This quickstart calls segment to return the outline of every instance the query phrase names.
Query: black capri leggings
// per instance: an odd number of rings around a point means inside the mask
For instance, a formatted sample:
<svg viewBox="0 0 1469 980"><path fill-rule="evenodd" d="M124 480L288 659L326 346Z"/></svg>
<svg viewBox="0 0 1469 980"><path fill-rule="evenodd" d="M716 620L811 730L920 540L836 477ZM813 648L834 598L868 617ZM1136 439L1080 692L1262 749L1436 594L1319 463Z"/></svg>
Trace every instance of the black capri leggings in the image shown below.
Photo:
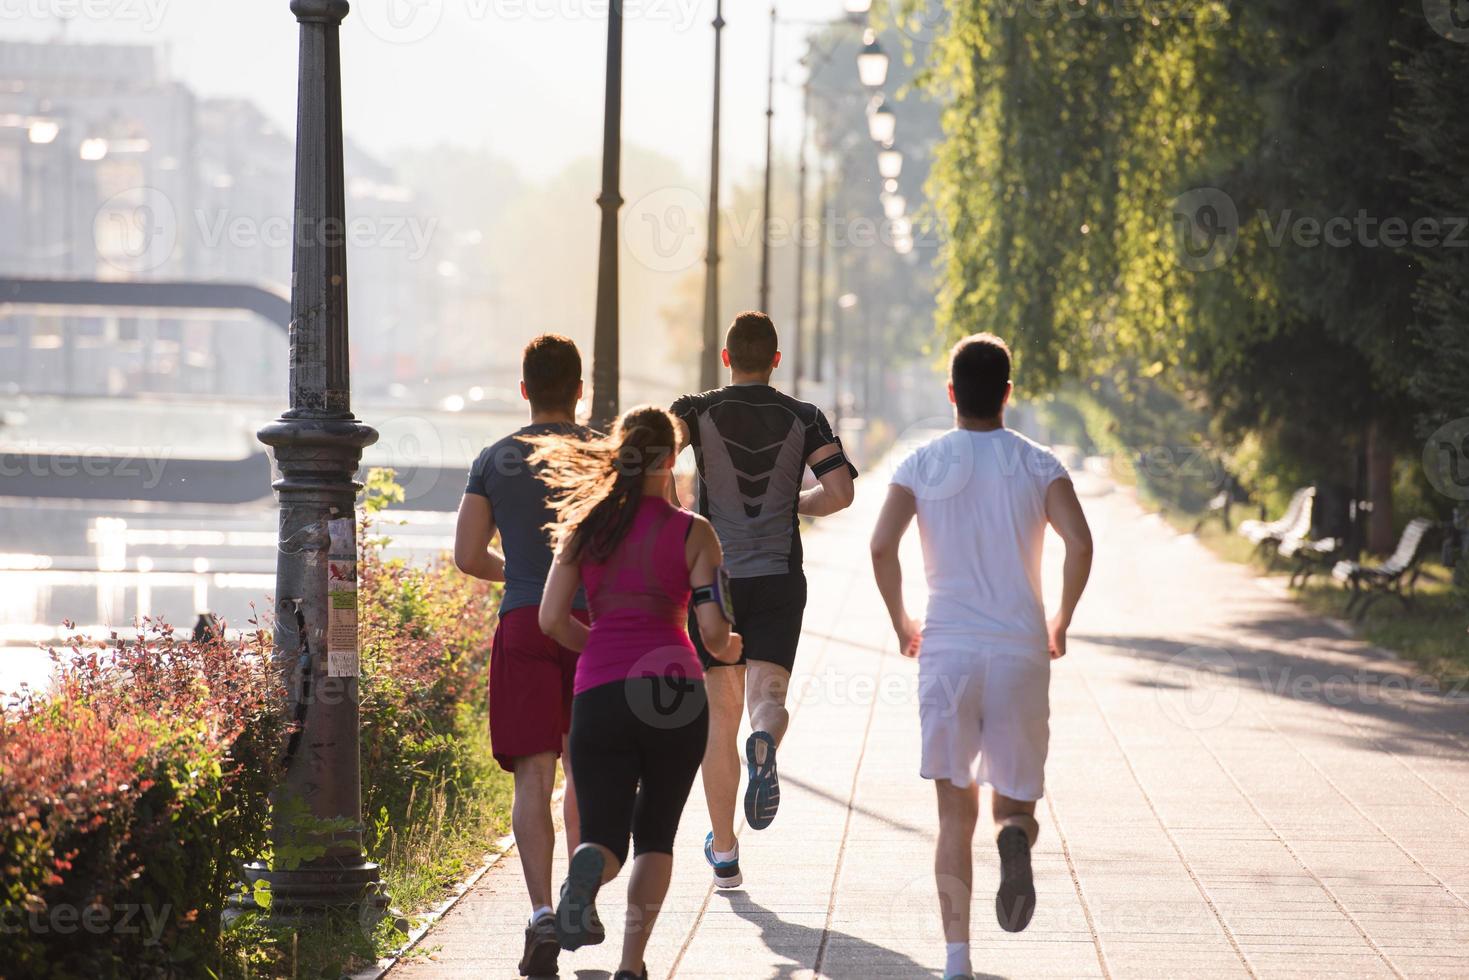
<svg viewBox="0 0 1469 980"><path fill-rule="evenodd" d="M576 790L583 842L604 846L625 863L631 834L634 855L672 852L679 821L704 754L708 731L708 703L703 681L679 677L643 677L597 686L574 697L570 735L570 761Z"/></svg>

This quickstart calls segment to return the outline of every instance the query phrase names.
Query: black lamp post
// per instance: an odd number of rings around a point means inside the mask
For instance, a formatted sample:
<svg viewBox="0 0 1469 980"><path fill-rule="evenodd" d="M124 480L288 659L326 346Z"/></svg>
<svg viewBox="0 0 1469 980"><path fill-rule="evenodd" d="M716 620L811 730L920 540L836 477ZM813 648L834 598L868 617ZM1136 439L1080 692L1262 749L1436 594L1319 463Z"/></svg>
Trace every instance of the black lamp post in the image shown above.
<svg viewBox="0 0 1469 980"><path fill-rule="evenodd" d="M761 259L759 285L759 310L768 313L770 297L770 236L773 166L773 106L777 25L777 9L773 4L770 13L768 74L767 81L766 147L761 234Z"/></svg>
<svg viewBox="0 0 1469 980"><path fill-rule="evenodd" d="M599 265L593 349L593 394L592 419L594 427L606 432L619 415L619 320L617 219L623 200L620 195L620 142L623 0L610 0L608 12L608 22L602 187L598 201L601 211Z"/></svg>
<svg viewBox="0 0 1469 980"><path fill-rule="evenodd" d="M707 391L718 387L720 369L719 308L719 237L720 125L722 58L722 31L725 25L722 15L722 0L716 0L716 14L712 23L714 30L714 69L711 162L706 257L706 283L703 317L703 348L699 383L701 390Z"/></svg>
<svg viewBox="0 0 1469 980"><path fill-rule="evenodd" d="M356 474L363 449L378 440L377 431L355 419L350 408L345 200L339 29L350 8L346 0L293 0L290 7L300 24L294 254L288 411L258 434L273 451L280 478L274 484L280 511L273 652L291 696L291 719L298 727L285 749L285 773L272 798L275 868L257 862L246 866L246 877L257 889L268 883L272 918L287 918L369 903L381 908L378 866L364 859L360 805L358 650L356 618Z"/></svg>

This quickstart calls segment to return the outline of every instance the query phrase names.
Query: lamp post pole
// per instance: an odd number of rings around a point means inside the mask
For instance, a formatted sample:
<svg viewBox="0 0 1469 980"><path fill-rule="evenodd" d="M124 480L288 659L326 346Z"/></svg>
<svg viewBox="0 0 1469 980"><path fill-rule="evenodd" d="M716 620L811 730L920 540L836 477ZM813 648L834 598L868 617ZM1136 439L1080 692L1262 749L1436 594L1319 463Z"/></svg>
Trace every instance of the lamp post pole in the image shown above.
<svg viewBox="0 0 1469 980"><path fill-rule="evenodd" d="M619 415L619 320L617 224L619 210L623 202L620 193L620 140L622 63L623 0L610 0L608 12L608 22L602 187L598 202L601 209L600 245L593 359L593 425L605 432Z"/></svg>
<svg viewBox="0 0 1469 980"><path fill-rule="evenodd" d="M805 359L804 316L806 250L805 232L807 217L808 164L807 157L811 80L809 74L803 86L803 97L799 151L797 196L798 200L798 212L795 241L796 265L794 312L794 352L797 356L792 373L792 394L799 397Z"/></svg>
<svg viewBox="0 0 1469 980"><path fill-rule="evenodd" d="M761 235L761 259L759 283L759 309L768 313L770 306L770 236L773 168L773 105L775 70L775 51L777 31L777 8L772 4L770 15L766 123L766 146Z"/></svg>
<svg viewBox="0 0 1469 980"><path fill-rule="evenodd" d="M370 903L380 906L378 866L364 859L360 805L358 654L356 615L356 474L363 449L377 441L378 432L354 418L350 408L345 200L339 29L350 8L346 0L292 0L291 9L300 24L294 254L288 411L258 432L259 439L272 449L280 477L274 484L280 512L273 653L291 697L290 713L296 729L285 749L285 772L271 799L275 869L258 862L245 867L251 884L269 883L271 917L284 917Z"/></svg>
<svg viewBox="0 0 1469 980"><path fill-rule="evenodd" d="M703 316L703 348L699 383L701 390L708 391L717 387L720 373L719 306L719 245L720 121L722 65L722 31L725 25L722 15L722 0L716 0L716 13L713 21L714 35L714 71L711 157L706 256L706 283Z"/></svg>
<svg viewBox="0 0 1469 980"><path fill-rule="evenodd" d="M829 231L828 226L829 191L827 175L823 170L819 201L817 259L815 294L816 298L816 315L813 331L813 367L812 378L818 384L822 383L824 376L825 342L825 322L827 307L827 287L826 280Z"/></svg>

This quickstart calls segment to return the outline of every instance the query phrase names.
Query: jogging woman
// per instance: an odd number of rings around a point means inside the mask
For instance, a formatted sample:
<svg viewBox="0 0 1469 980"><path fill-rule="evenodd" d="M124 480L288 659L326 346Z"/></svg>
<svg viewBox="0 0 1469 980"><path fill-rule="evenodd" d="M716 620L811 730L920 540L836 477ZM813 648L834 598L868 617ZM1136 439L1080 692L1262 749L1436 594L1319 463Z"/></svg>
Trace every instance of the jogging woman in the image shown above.
<svg viewBox="0 0 1469 980"><path fill-rule="evenodd" d="M627 860L631 836L634 858L628 885L628 909L621 963L614 980L646 980L646 943L670 884L673 846L680 817L704 753L708 731L708 707L701 664L686 630L691 597L705 648L721 660L738 661L743 641L730 628L721 594L721 548L709 522L670 503L676 425L667 411L645 406L626 412L609 438L591 442L556 436L538 437L532 459L555 492L557 558L548 577L539 612L541 630L579 655L569 743L583 842L573 855L556 912L557 939L567 951L602 942L605 936L594 905L599 887L616 877ZM573 599L584 586L591 612L591 628L572 617Z"/></svg>

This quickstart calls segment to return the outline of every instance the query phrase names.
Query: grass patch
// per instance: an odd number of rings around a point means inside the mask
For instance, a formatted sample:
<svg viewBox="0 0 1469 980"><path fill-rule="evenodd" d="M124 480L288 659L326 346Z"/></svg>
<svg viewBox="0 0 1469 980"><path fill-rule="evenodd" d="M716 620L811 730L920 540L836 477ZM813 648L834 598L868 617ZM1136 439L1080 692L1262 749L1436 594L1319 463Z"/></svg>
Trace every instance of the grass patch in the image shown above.
<svg viewBox="0 0 1469 980"><path fill-rule="evenodd" d="M1416 583L1410 609L1391 597L1377 600L1361 623L1351 623L1361 639L1391 651L1412 663L1447 687L1469 685L1469 640L1465 640L1469 617L1463 595L1452 584L1452 569L1429 561ZM1197 537L1212 553L1232 562L1251 565L1262 574L1266 574L1250 543L1233 531L1227 533L1218 520L1210 520L1197 532ZM1305 588L1292 593L1309 611L1317 615L1348 620L1346 609L1348 592L1340 583L1316 575ZM1176 512L1164 512L1165 518L1181 531L1193 531L1198 517Z"/></svg>
<svg viewBox="0 0 1469 980"><path fill-rule="evenodd" d="M423 913L443 899L448 891L481 865L493 851L494 843L509 832L514 779L494 762L482 714L465 725L460 737L466 744L468 757L478 771L456 786L443 777L425 784L421 794L410 801L409 809L421 816L405 827L394 826L384 810L378 816L376 852L384 867L384 879L395 906L409 915Z"/></svg>

